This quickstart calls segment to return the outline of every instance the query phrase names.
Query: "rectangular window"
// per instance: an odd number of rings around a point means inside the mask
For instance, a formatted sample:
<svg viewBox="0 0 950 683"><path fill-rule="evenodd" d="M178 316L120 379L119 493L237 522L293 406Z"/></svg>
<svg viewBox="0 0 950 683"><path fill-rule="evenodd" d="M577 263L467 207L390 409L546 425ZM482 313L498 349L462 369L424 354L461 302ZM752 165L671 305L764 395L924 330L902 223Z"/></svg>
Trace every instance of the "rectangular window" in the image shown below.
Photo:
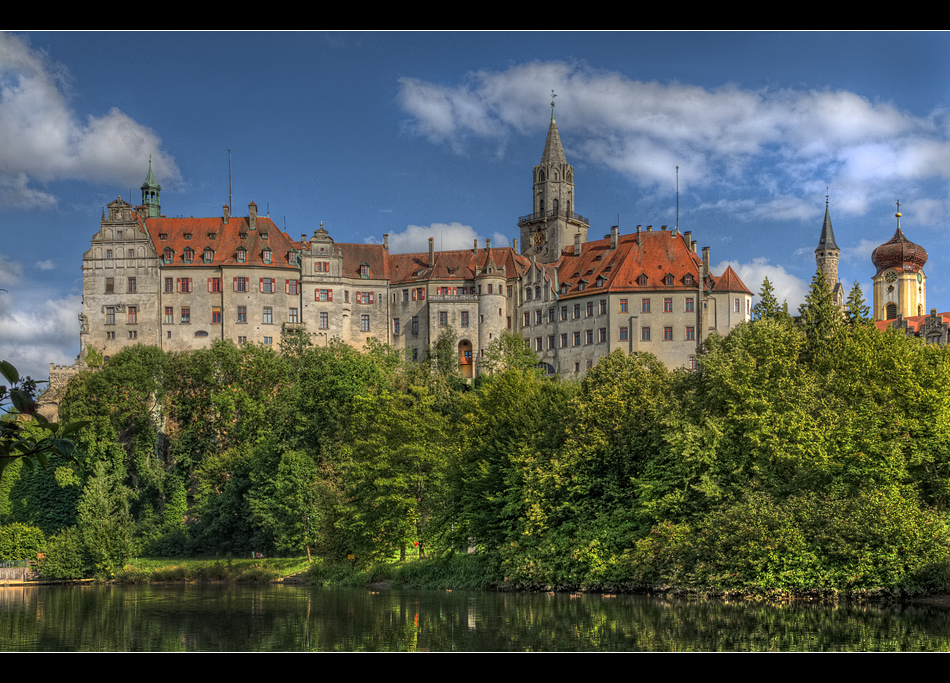
<svg viewBox="0 0 950 683"><path fill-rule="evenodd" d="M418 288L417 290L418 300L425 300L425 288Z"/></svg>
<svg viewBox="0 0 950 683"><path fill-rule="evenodd" d="M299 280L295 279L289 279L285 281L285 293L292 295L296 295L300 294L299 284Z"/></svg>
<svg viewBox="0 0 950 683"><path fill-rule="evenodd" d="M164 324L173 324L173 307L164 307Z"/></svg>
<svg viewBox="0 0 950 683"><path fill-rule="evenodd" d="M594 315L594 305L593 301L591 301L587 303L586 311L587 309L587 316L589 317Z"/></svg>
<svg viewBox="0 0 950 683"><path fill-rule="evenodd" d="M536 312L535 310L535 324L540 325L543 323L543 313L541 310L537 310Z"/></svg>
<svg viewBox="0 0 950 683"><path fill-rule="evenodd" d="M548 340L548 349L554 349L555 347L555 336L553 335L549 335Z"/></svg>
<svg viewBox="0 0 950 683"><path fill-rule="evenodd" d="M130 330L128 334L129 335L129 339L132 340L137 339L137 330Z"/></svg>
<svg viewBox="0 0 950 683"><path fill-rule="evenodd" d="M694 298L688 296L685 300L685 312L694 312Z"/></svg>
<svg viewBox="0 0 950 683"><path fill-rule="evenodd" d="M190 323L190 307L182 307L180 313L180 320L182 324L186 324Z"/></svg>
<svg viewBox="0 0 950 683"><path fill-rule="evenodd" d="M409 300L409 290L404 288L403 293L403 302L408 302Z"/></svg>
<svg viewBox="0 0 950 683"><path fill-rule="evenodd" d="M673 341L673 328L669 326L664 327L664 341Z"/></svg>
<svg viewBox="0 0 950 683"><path fill-rule="evenodd" d="M209 292L216 293L220 293L222 290L222 282L220 277L213 277L209 279Z"/></svg>
<svg viewBox="0 0 950 683"><path fill-rule="evenodd" d="M134 257L134 249L130 248L127 251L127 258L129 259L133 259Z"/></svg>
<svg viewBox="0 0 950 683"><path fill-rule="evenodd" d="M651 331L649 327L645 327L641 329L641 341L646 342L651 341Z"/></svg>
<svg viewBox="0 0 950 683"><path fill-rule="evenodd" d="M137 306L129 306L127 310L128 316L127 321L128 319L128 324L137 324Z"/></svg>
<svg viewBox="0 0 950 683"><path fill-rule="evenodd" d="M548 322L551 323L555 322L556 315L555 310L553 307L548 310Z"/></svg>
<svg viewBox="0 0 950 683"><path fill-rule="evenodd" d="M560 346L565 349L568 345L568 336L566 333L562 333L560 337Z"/></svg>
<svg viewBox="0 0 950 683"><path fill-rule="evenodd" d="M370 304L374 303L374 293L370 292L361 292L357 291L355 297L357 304ZM330 292L332 297L332 290L326 290Z"/></svg>
<svg viewBox="0 0 950 683"><path fill-rule="evenodd" d="M447 312L443 311L439 311L439 327L447 327Z"/></svg>
<svg viewBox="0 0 950 683"><path fill-rule="evenodd" d="M105 293L114 293L114 278L106 278L105 285Z"/></svg>
<svg viewBox="0 0 950 683"><path fill-rule="evenodd" d="M274 278L260 278L260 293L274 293L275 289L276 279Z"/></svg>
<svg viewBox="0 0 950 683"><path fill-rule="evenodd" d="M315 291L315 300L327 302L332 301L332 289L320 289Z"/></svg>
<svg viewBox="0 0 950 683"><path fill-rule="evenodd" d="M263 344L268 345L272 345L273 343L273 338L268 336L264 336L266 337L263 337Z"/></svg>
<svg viewBox="0 0 950 683"><path fill-rule="evenodd" d="M649 298L643 298L641 301L641 313L651 313L651 302Z"/></svg>
<svg viewBox="0 0 950 683"><path fill-rule="evenodd" d="M627 313L628 311L628 306L627 299L620 299L619 306L619 312L622 313Z"/></svg>
<svg viewBox="0 0 950 683"><path fill-rule="evenodd" d="M106 336L107 340L114 340L115 338L115 332L113 331L108 331L107 333L106 331Z"/></svg>
<svg viewBox="0 0 950 683"><path fill-rule="evenodd" d="M740 299L735 297L734 302L734 312L736 313L740 313L741 311Z"/></svg>
<svg viewBox="0 0 950 683"><path fill-rule="evenodd" d="M296 308L289 308L288 321L291 323L299 323L298 309Z"/></svg>
<svg viewBox="0 0 950 683"><path fill-rule="evenodd" d="M222 314L220 308L216 307L212 309L212 324L220 324L222 320Z"/></svg>
<svg viewBox="0 0 950 683"><path fill-rule="evenodd" d="M105 324L110 325L115 325L115 307L106 307L106 319Z"/></svg>
<svg viewBox="0 0 950 683"><path fill-rule="evenodd" d="M174 292L174 287L173 278L167 276L164 280L164 292L169 294Z"/></svg>
<svg viewBox="0 0 950 683"><path fill-rule="evenodd" d="M586 331L586 344L593 344L594 334L593 330L591 329Z"/></svg>
<svg viewBox="0 0 950 683"><path fill-rule="evenodd" d="M247 337L245 336L239 336L238 335L237 340L238 346L247 342Z"/></svg>
<svg viewBox="0 0 950 683"><path fill-rule="evenodd" d="M601 301L600 299L600 314L606 314L607 312L607 301L606 299L602 299Z"/></svg>
<svg viewBox="0 0 950 683"><path fill-rule="evenodd" d="M664 312L670 313L673 312L673 300L670 296L664 299Z"/></svg>
<svg viewBox="0 0 950 683"><path fill-rule="evenodd" d="M263 324L273 324L273 315L271 307L264 307L263 309L262 320Z"/></svg>
<svg viewBox="0 0 950 683"><path fill-rule="evenodd" d="M192 290L191 282L191 278L178 278L177 281L178 293L190 293Z"/></svg>
<svg viewBox="0 0 950 683"><path fill-rule="evenodd" d="M561 307L561 320L565 322L568 318L568 308L566 305Z"/></svg>
<svg viewBox="0 0 950 683"><path fill-rule="evenodd" d="M686 329L686 340L690 341L695 340L695 328L689 325Z"/></svg>
<svg viewBox="0 0 950 683"><path fill-rule="evenodd" d="M247 311L246 306L237 306L237 323L247 323Z"/></svg>
<svg viewBox="0 0 950 683"><path fill-rule="evenodd" d="M581 343L581 333L578 331L573 333L573 345L578 347Z"/></svg>
<svg viewBox="0 0 950 683"><path fill-rule="evenodd" d="M234 287L236 292L248 292L248 284L249 278L245 277L234 277Z"/></svg>
<svg viewBox="0 0 950 683"><path fill-rule="evenodd" d="M579 303L578 303L574 305L573 316L576 319L581 317L581 308Z"/></svg>
<svg viewBox="0 0 950 683"><path fill-rule="evenodd" d="M393 321L393 331L394 335L398 335L400 331L400 319L398 318L394 318Z"/></svg>
<svg viewBox="0 0 950 683"><path fill-rule="evenodd" d="M536 351L539 352L543 351L543 338L541 337L537 337L535 341Z"/></svg>
<svg viewBox="0 0 950 683"><path fill-rule="evenodd" d="M329 316L328 312L320 312L320 329L329 329Z"/></svg>
<svg viewBox="0 0 950 683"><path fill-rule="evenodd" d="M325 273L329 272L329 262L319 261L315 261L314 266L315 268L315 272Z"/></svg>
<svg viewBox="0 0 950 683"><path fill-rule="evenodd" d="M411 320L411 334L418 334L419 328L418 316L413 316Z"/></svg>
<svg viewBox="0 0 950 683"><path fill-rule="evenodd" d="M461 327L465 328L469 327L469 311L461 311L461 321L460 323Z"/></svg>
<svg viewBox="0 0 950 683"><path fill-rule="evenodd" d="M107 249L106 252L106 258L110 260L113 259L113 253L112 249Z"/></svg>
<svg viewBox="0 0 950 683"><path fill-rule="evenodd" d="M130 276L127 280L127 293L136 293L136 278Z"/></svg>
<svg viewBox="0 0 950 683"><path fill-rule="evenodd" d="M412 360L414 361L418 361L418 348L414 347L413 346L412 353Z"/></svg>
<svg viewBox="0 0 950 683"><path fill-rule="evenodd" d="M361 332L370 332L370 316L367 314L361 314Z"/></svg>
<svg viewBox="0 0 950 683"><path fill-rule="evenodd" d="M600 328L599 331L599 342L603 343L607 341L607 328Z"/></svg>
<svg viewBox="0 0 950 683"><path fill-rule="evenodd" d="M523 317L524 315L524 327L530 326L530 312L524 312Z"/></svg>

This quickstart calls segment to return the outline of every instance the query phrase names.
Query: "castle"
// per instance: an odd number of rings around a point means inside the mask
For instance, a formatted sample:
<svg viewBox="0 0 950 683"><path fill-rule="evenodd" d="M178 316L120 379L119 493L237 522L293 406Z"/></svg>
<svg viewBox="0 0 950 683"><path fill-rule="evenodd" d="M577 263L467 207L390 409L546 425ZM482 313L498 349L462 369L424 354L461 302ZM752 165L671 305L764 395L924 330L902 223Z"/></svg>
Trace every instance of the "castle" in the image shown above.
<svg viewBox="0 0 950 683"><path fill-rule="evenodd" d="M589 221L575 212L574 170L565 158L553 112L540 164L533 168L532 212L519 220L520 246L493 248L489 240L466 250L436 251L430 237L428 253L390 254L386 235L382 244L336 243L322 223L310 238L292 239L249 203L247 216L232 216L226 204L220 217L170 219L160 213L160 186L149 169L137 208L119 197L108 205L83 260L83 304L80 359L92 347L107 357L139 342L175 352L206 348L215 340L273 345L288 331L301 330L318 346L337 339L360 348L371 338L404 351L412 360L422 360L442 332L450 327L457 336L458 367L463 377L475 377L487 347L506 332L521 336L549 375L581 376L611 350L650 351L671 367L694 367L697 349L711 332L725 333L749 318L753 295L730 266L718 277L710 271L708 246L699 255L690 231L637 226L636 233L621 235L615 225L603 239L588 240Z"/></svg>

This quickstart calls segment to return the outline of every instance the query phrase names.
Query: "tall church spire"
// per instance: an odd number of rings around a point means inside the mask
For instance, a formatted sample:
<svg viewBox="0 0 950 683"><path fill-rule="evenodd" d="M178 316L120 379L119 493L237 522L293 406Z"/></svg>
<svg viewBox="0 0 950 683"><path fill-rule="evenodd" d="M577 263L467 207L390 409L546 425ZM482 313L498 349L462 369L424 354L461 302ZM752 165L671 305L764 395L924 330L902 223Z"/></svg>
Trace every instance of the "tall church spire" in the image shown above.
<svg viewBox="0 0 950 683"><path fill-rule="evenodd" d="M815 257L818 270L825 278L834 296L836 302L840 307L844 304L843 288L838 281L838 266L840 250L835 241L829 210L829 196L826 190L826 209L818 246L815 250Z"/></svg>
<svg viewBox="0 0 950 683"><path fill-rule="evenodd" d="M558 260L565 249L575 243L575 236L579 235L581 244L587 242L588 221L574 212L574 168L567 163L554 116L554 94L552 90L552 115L540 164L534 167L532 200L533 212L519 220L522 248L522 254L526 256L536 256L541 263L549 263Z"/></svg>

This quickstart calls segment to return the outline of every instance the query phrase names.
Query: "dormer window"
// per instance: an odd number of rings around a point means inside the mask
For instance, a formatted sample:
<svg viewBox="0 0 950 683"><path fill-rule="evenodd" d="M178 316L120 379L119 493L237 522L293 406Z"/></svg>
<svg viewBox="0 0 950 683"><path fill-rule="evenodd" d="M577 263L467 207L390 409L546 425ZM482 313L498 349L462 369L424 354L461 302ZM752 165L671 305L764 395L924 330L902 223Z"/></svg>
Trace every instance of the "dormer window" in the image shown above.
<svg viewBox="0 0 950 683"><path fill-rule="evenodd" d="M639 276L637 280L637 284L640 286L646 286L648 282L648 277L644 274L640 276Z"/></svg>
<svg viewBox="0 0 950 683"><path fill-rule="evenodd" d="M183 259L185 263L192 263L194 258L194 251L189 247L185 249L183 255Z"/></svg>
<svg viewBox="0 0 950 683"><path fill-rule="evenodd" d="M664 285L667 286L672 286L674 283L674 278L672 274L667 274L664 279Z"/></svg>
<svg viewBox="0 0 950 683"><path fill-rule="evenodd" d="M366 279L369 277L369 268L367 263L362 263L359 269L359 274L361 278Z"/></svg>
<svg viewBox="0 0 950 683"><path fill-rule="evenodd" d="M267 240L268 238L268 233L266 232L261 232L260 235L262 240Z"/></svg>
<svg viewBox="0 0 950 683"><path fill-rule="evenodd" d="M269 249L264 249L262 253L263 262L268 264L272 262L272 251Z"/></svg>
<svg viewBox="0 0 950 683"><path fill-rule="evenodd" d="M287 256L289 264L296 265L298 261L297 255L297 251L290 251Z"/></svg>
<svg viewBox="0 0 950 683"><path fill-rule="evenodd" d="M184 234L184 239L187 240L191 240L192 238L192 233L189 232Z"/></svg>
<svg viewBox="0 0 950 683"><path fill-rule="evenodd" d="M598 289L599 288L603 287L605 281L602 275L597 277L595 285Z"/></svg>
<svg viewBox="0 0 950 683"><path fill-rule="evenodd" d="M560 287L560 292L562 295L568 293L568 292L570 288L569 284L565 283L563 283Z"/></svg>
<svg viewBox="0 0 950 683"><path fill-rule="evenodd" d="M210 248L205 248L204 255L203 259L205 263L213 263L214 251Z"/></svg>
<svg viewBox="0 0 950 683"><path fill-rule="evenodd" d="M159 236L161 241L166 241L168 236L167 233L160 233L160 235Z"/></svg>
<svg viewBox="0 0 950 683"><path fill-rule="evenodd" d="M174 251L170 248L166 247L164 250L163 257L164 262L167 264L172 262L174 258Z"/></svg>
<svg viewBox="0 0 950 683"><path fill-rule="evenodd" d="M242 247L238 247L236 254L236 258L237 262L242 263L246 262L246 257L247 251Z"/></svg>
<svg viewBox="0 0 950 683"><path fill-rule="evenodd" d="M247 234L246 232L242 232L238 234L241 240L246 240L247 238Z"/></svg>
<svg viewBox="0 0 950 683"><path fill-rule="evenodd" d="M216 237L216 232L210 232L208 233L208 237L210 240L214 240Z"/></svg>
<svg viewBox="0 0 950 683"><path fill-rule="evenodd" d="M694 285L694 280L692 275L691 274L687 274L684 278L684 284L687 285Z"/></svg>

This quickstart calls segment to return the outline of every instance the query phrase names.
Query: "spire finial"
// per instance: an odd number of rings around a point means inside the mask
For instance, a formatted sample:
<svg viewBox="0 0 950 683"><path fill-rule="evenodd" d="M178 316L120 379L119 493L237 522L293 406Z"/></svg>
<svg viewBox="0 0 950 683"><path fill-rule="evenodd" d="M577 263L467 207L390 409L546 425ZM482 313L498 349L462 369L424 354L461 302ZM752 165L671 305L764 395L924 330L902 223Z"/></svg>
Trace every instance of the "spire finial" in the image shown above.
<svg viewBox="0 0 950 683"><path fill-rule="evenodd" d="M826 186L826 208L828 207L829 201L829 197L830 195L828 186Z"/></svg>
<svg viewBox="0 0 950 683"><path fill-rule="evenodd" d="M898 220L897 222L898 224L897 226L899 230L900 228L900 219L902 215L900 211L900 204L899 197L896 202L897 210L895 214Z"/></svg>
<svg viewBox="0 0 950 683"><path fill-rule="evenodd" d="M551 106L552 110L551 115L551 121L554 122L555 120L554 112L555 104L555 99L557 96L554 90L552 88L552 95Z"/></svg>

